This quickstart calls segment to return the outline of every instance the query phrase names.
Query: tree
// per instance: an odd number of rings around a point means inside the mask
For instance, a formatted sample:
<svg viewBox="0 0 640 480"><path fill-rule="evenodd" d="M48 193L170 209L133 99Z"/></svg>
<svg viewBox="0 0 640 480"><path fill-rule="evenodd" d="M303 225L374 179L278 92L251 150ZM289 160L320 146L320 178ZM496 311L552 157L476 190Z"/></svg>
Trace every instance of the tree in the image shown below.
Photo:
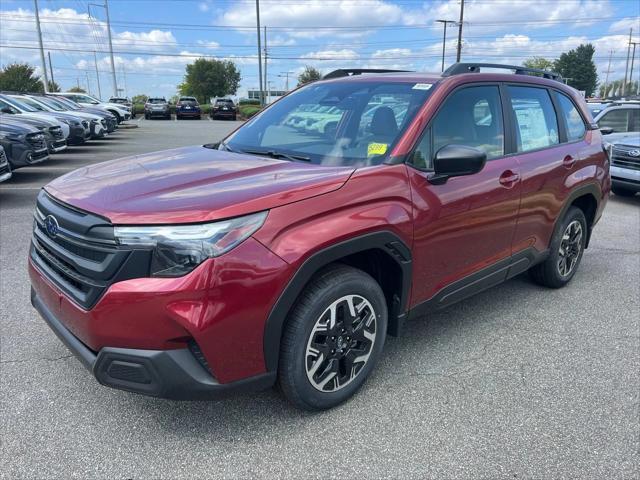
<svg viewBox="0 0 640 480"><path fill-rule="evenodd" d="M566 80L569 85L579 90L584 91L587 97L591 96L595 91L597 83L597 71L596 66L593 60L595 49L592 44L582 44L575 49L561 54L560 58L554 62L554 70L562 75Z"/></svg>
<svg viewBox="0 0 640 480"><path fill-rule="evenodd" d="M298 86L300 86L312 82L319 80L322 78L320 71L313 67L307 65L302 73L298 77Z"/></svg>
<svg viewBox="0 0 640 480"><path fill-rule="evenodd" d="M26 63L13 63L0 70L0 90L20 92L43 92L45 87L39 76L35 76L35 68Z"/></svg>
<svg viewBox="0 0 640 480"><path fill-rule="evenodd" d="M222 97L226 95L233 94L237 92L241 78L240 72L233 62L226 60L207 59L199 58L192 64L186 65L186 74L183 83L179 86L179 90L182 95L186 95L195 96L200 103L208 103L210 97Z"/></svg>
<svg viewBox="0 0 640 480"><path fill-rule="evenodd" d="M68 92L79 93L86 93L86 90L78 86L74 86L76 87L72 87L67 90Z"/></svg>
<svg viewBox="0 0 640 480"><path fill-rule="evenodd" d="M135 104L145 104L149 97L147 95L143 94L139 94L132 97L132 103Z"/></svg>
<svg viewBox="0 0 640 480"><path fill-rule="evenodd" d="M554 65L553 61L547 59L543 57L533 57L528 59L523 62L523 66L530 68L538 69L543 70L552 70Z"/></svg>
<svg viewBox="0 0 640 480"><path fill-rule="evenodd" d="M60 87L55 81L49 80L48 83L48 91L51 92L59 92L61 91Z"/></svg>

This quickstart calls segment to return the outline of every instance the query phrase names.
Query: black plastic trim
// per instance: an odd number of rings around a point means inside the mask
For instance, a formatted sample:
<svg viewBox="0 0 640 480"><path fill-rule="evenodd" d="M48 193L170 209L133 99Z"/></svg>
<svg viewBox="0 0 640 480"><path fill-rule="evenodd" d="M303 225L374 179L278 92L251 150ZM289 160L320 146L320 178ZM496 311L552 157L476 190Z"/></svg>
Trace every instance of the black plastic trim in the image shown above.
<svg viewBox="0 0 640 480"><path fill-rule="evenodd" d="M277 369L282 332L285 320L288 313L305 286L314 274L321 268L346 256L367 250L378 249L388 253L391 258L398 264L402 272L402 283L401 296L396 308L398 322L403 322L410 292L412 268L411 250L400 237L389 231L381 231L362 235L328 247L314 254L305 261L291 279L281 294L271 311L265 325L264 338L264 353L267 370L274 373Z"/></svg>
<svg viewBox="0 0 640 480"><path fill-rule="evenodd" d="M169 350L149 350L105 347L98 352L93 351L72 334L43 302L32 287L31 292L31 303L52 330L67 347L96 378L103 385L140 394L177 400L219 399L238 393L254 392L272 386L277 378L275 372L268 372L233 382L221 384L205 369L188 348ZM129 376L115 373L114 365L122 371L128 368L133 374Z"/></svg>
<svg viewBox="0 0 640 480"><path fill-rule="evenodd" d="M539 253L534 247L530 247L469 275L443 288L429 299L413 307L409 312L409 318L413 319L450 306L458 302L499 284L527 270L548 257L548 250Z"/></svg>

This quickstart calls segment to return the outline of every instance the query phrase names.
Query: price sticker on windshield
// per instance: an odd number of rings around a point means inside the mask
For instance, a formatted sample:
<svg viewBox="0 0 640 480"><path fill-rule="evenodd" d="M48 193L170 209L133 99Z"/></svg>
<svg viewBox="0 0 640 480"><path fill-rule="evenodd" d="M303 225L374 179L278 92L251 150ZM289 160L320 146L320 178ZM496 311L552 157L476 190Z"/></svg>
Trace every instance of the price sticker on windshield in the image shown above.
<svg viewBox="0 0 640 480"><path fill-rule="evenodd" d="M382 155L386 153L388 146L388 144L380 143L370 143L369 145L368 143L367 156L369 156Z"/></svg>
<svg viewBox="0 0 640 480"><path fill-rule="evenodd" d="M416 83L412 88L412 89L423 90L429 90L432 86L434 84L424 83Z"/></svg>

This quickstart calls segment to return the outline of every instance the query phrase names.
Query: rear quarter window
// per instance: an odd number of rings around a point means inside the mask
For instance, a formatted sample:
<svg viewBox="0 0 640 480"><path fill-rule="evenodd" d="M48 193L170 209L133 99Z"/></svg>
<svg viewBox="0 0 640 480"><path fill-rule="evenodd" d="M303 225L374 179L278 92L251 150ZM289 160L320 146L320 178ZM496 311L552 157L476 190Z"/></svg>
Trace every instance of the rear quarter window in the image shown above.
<svg viewBox="0 0 640 480"><path fill-rule="evenodd" d="M565 95L557 92L557 97L560 105L561 113L563 116L566 123L567 131L567 141L576 141L581 139L585 136L586 128L583 119L573 102Z"/></svg>

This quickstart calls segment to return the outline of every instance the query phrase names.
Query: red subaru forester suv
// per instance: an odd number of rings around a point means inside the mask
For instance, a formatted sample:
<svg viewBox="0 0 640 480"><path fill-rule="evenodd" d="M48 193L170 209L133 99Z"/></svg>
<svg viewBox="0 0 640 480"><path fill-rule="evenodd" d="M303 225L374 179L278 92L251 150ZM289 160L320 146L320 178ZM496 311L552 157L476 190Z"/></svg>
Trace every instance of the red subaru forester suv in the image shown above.
<svg viewBox="0 0 640 480"><path fill-rule="evenodd" d="M181 148L112 161L76 170L48 184L38 195L29 264L34 308L101 384L134 392L175 399L203 399L279 385L285 396L303 410L331 408L353 395L369 376L381 354L387 334L398 336L404 321L447 306L528 270L535 282L557 289L573 278L610 191L609 160L600 134L578 92L563 84L555 74L506 66L512 73L486 73L484 64L456 64L440 75L392 72L337 71L282 98L217 144Z"/></svg>

